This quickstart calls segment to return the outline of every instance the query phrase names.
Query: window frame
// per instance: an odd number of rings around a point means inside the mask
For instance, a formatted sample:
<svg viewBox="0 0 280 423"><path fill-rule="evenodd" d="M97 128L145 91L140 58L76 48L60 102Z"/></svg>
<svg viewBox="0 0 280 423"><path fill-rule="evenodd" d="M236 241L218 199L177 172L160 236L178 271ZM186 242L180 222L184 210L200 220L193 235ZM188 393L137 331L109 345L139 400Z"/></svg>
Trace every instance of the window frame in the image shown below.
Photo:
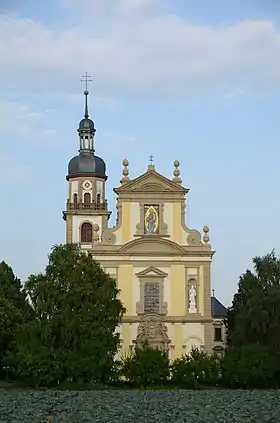
<svg viewBox="0 0 280 423"><path fill-rule="evenodd" d="M80 243L83 244L88 244L92 243L93 237L93 226L91 222L85 221L87 222L83 222L80 227ZM89 236L87 235L90 234ZM84 235L86 236L83 236Z"/></svg>

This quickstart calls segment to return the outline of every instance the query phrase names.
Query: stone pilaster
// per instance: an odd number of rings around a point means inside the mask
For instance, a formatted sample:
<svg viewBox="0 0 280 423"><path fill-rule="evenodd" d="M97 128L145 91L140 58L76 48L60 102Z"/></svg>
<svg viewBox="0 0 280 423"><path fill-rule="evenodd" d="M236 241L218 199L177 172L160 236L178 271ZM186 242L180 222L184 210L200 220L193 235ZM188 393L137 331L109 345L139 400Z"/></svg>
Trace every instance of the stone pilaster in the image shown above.
<svg viewBox="0 0 280 423"><path fill-rule="evenodd" d="M73 235L72 230L73 224L73 216L69 214L66 219L66 243L71 243L73 238L72 235Z"/></svg>
<svg viewBox="0 0 280 423"><path fill-rule="evenodd" d="M212 318L211 303L211 264L212 263L208 262L204 264L204 273L203 271L204 277L204 317L210 319ZM213 327L212 323L207 322L209 323L205 323L205 350L208 354L212 353L213 345Z"/></svg>

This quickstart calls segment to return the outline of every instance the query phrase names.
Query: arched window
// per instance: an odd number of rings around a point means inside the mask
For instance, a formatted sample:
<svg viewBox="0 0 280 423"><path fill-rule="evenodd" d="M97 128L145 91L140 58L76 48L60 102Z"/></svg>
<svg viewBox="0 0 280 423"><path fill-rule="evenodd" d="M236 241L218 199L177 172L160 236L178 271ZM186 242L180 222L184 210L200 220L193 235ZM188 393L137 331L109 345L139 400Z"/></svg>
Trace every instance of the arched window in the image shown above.
<svg viewBox="0 0 280 423"><path fill-rule="evenodd" d="M92 242L92 224L88 222L84 222L81 226L81 243L88 243Z"/></svg>
<svg viewBox="0 0 280 423"><path fill-rule="evenodd" d="M78 195L76 192L73 196L74 209L77 209L78 207Z"/></svg>
<svg viewBox="0 0 280 423"><path fill-rule="evenodd" d="M86 206L90 206L91 198L90 193L85 193L84 196L84 205Z"/></svg>

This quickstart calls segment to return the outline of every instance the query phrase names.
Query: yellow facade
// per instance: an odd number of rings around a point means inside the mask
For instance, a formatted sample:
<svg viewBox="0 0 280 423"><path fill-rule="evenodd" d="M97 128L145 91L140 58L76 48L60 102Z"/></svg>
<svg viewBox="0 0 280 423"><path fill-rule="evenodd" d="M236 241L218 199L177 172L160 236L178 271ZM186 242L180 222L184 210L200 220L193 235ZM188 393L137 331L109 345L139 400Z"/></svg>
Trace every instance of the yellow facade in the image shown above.
<svg viewBox="0 0 280 423"><path fill-rule="evenodd" d="M118 221L116 227L110 228L107 223L110 213L104 204L103 211L93 210L78 217L70 215L66 218L68 242L75 242L73 235L78 233L75 227L75 219L81 225L83 221L92 222L96 237L89 242L81 244L82 248L89 250L95 259L100 262L105 270L116 278L121 300L127 310L119 330L123 342L119 354L126 354L146 340L152 345L168 349L171 360L189 352L192 347L199 347L211 353L215 347L213 335L214 331L211 310L211 266L213 251L209 242L208 227L204 227L202 232L188 228L185 222L185 204L189 189L182 187L177 160L175 161L174 177L169 179L159 174L151 164L145 173L131 180L125 175L120 187L116 189L118 212ZM80 180L82 187L95 185L87 183L88 175Z"/></svg>
<svg viewBox="0 0 280 423"><path fill-rule="evenodd" d="M181 222L181 212L182 214L181 207L181 203L177 201L173 203L173 213L172 217L173 223L173 239L175 243L181 244L182 231Z"/></svg>
<svg viewBox="0 0 280 423"><path fill-rule="evenodd" d="M125 305L127 315L128 314L132 314L133 312L133 265L131 264L120 264L117 269L117 274L118 288L120 289L121 293L121 299L124 305Z"/></svg>
<svg viewBox="0 0 280 423"><path fill-rule="evenodd" d="M122 228L122 244L124 244L130 241L131 239L131 204L127 202L124 202L122 205L122 220L123 224L121 230Z"/></svg>
<svg viewBox="0 0 280 423"><path fill-rule="evenodd" d="M205 225L202 232L188 227L185 221L186 202L189 189L182 186L178 160L174 161L173 178L168 178L158 173L153 165L149 165L147 171L133 179L129 179L128 160L123 161L123 175L120 186L114 190L117 197L117 225L111 228L108 223L111 214L106 197L106 165L103 159L95 155L95 126L88 113L88 90L85 90L85 110L84 117L79 124L79 153L68 162L68 198L63 216L66 222L66 242L79 243L83 251L88 251L103 267L109 273L115 277L120 291L120 297L126 309L126 313L118 330L122 339L121 354L130 352L136 345L140 346L145 341L154 346L167 349L172 360L189 352L193 346L205 349L209 353L223 349L223 307L215 298L211 298L211 261L214 253L209 242L209 228ZM218 306L215 312L213 304Z"/></svg>

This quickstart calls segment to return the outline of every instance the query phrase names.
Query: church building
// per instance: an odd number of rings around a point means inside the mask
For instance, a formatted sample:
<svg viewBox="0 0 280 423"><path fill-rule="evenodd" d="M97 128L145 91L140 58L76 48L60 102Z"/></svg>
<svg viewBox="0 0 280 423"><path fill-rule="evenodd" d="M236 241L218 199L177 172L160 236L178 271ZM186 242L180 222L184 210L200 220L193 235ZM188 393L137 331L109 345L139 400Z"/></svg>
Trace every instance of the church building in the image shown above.
<svg viewBox="0 0 280 423"><path fill-rule="evenodd" d="M173 175L171 179L157 172L155 167L151 162L144 173L133 179L129 177L129 163L127 159L123 160L122 178L119 186L114 189L117 200L117 221L114 227L109 226L110 212L106 197L106 186L107 176L105 161L95 154L95 126L88 113L88 91L85 90L85 112L78 129L79 141L79 154L71 159L68 165L68 198L63 216L66 222L66 242L80 244L81 248L87 250L117 282L122 302L127 310L119 329L122 341L121 353L126 353L145 340L151 345L168 349L171 360L191 351L191 347L198 347L210 353L215 352L222 353L225 345L225 336L223 320L226 316L227 309L211 294L211 265L214 252L210 243L208 226L204 226L202 231L189 228L186 223L186 203L189 189L183 186L180 176L180 165L178 160L173 161Z"/></svg>

